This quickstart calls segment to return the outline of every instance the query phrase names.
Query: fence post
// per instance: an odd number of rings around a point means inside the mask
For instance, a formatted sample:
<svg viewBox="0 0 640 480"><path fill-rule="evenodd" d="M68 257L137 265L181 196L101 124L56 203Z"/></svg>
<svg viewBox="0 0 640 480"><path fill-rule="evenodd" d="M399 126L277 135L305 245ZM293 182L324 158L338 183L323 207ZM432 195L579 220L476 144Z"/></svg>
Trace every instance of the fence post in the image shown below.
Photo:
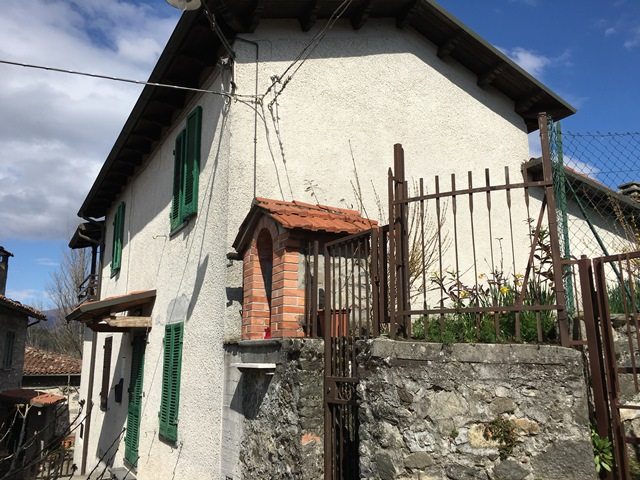
<svg viewBox="0 0 640 480"><path fill-rule="evenodd" d="M396 339L397 327L396 308L398 293L396 286L396 266L397 258L396 243L397 235L395 193L395 180L394 176L395 172L389 167L388 176L389 221L389 230L388 234L389 248L388 256L389 286L389 334L391 339Z"/></svg>
<svg viewBox="0 0 640 480"><path fill-rule="evenodd" d="M557 200L558 211L560 215L559 222L559 228L561 232L562 240L562 254L564 259L571 259L571 253L568 224L568 211L566 189L566 180L563 151L561 123L557 122L551 122L550 134L554 188L556 194ZM575 313L573 277L569 274L569 267L564 269L565 287L567 294L567 313L572 316Z"/></svg>
<svg viewBox="0 0 640 480"><path fill-rule="evenodd" d="M570 340L568 324L566 293L564 286L563 275L563 267L561 261L560 246L558 230L557 213L553 181L553 174L551 157L547 114L543 112L538 114L538 122L540 133L542 155L543 177L546 184L544 188L547 201L547 210L550 246L552 257L552 262L554 286L557 306L558 323L561 345L566 347L570 346Z"/></svg>
<svg viewBox="0 0 640 480"><path fill-rule="evenodd" d="M580 286L589 358L589 368L593 393L597 432L602 437L609 437L610 418L608 404L606 398L606 380L603 360L604 356L602 340L599 334L596 320L597 314L595 288L593 278L593 267L590 259L583 255L578 262Z"/></svg>
<svg viewBox="0 0 640 480"><path fill-rule="evenodd" d="M392 330L399 327L402 335L406 337L410 337L410 318L403 312L409 309L409 279L408 262L409 258L408 217L408 206L407 201L408 193L405 175L404 152L402 144L394 144L393 198L396 200L393 212L393 222L394 248L392 252L394 256L396 291L396 303L395 322L392 321Z"/></svg>

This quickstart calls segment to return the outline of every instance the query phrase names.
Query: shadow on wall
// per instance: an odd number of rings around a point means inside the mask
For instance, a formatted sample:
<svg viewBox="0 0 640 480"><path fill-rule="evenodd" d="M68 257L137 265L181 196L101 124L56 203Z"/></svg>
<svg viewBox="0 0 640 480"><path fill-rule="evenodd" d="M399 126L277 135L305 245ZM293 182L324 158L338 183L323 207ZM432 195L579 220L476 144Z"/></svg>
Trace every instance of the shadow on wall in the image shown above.
<svg viewBox="0 0 640 480"><path fill-rule="evenodd" d="M209 205L205 206L202 200L211 194L216 177L222 141L227 121L228 109L222 97L216 97L213 103L204 107L201 144L200 172L204 172L210 160L214 160L213 167L207 177L200 176L200 186L199 211L195 221L189 221L183 230L173 238L179 238L185 241L199 222L198 217L204 215L202 211L206 206L208 218ZM173 169L161 169L161 158L156 158L153 164L146 164L137 175L138 183L141 173L146 169L156 169L156 174L150 176L147 181L156 183L165 179L166 188L158 188L155 184L153 189L145 189L143 184L135 183L138 191L134 191L127 205L127 218L129 233L129 241L133 241L137 233L143 231L145 227L158 217L165 208L170 208L173 196L172 184L173 178ZM166 220L166 235L159 235L153 237L169 241L170 226L168 214ZM174 137L163 137L162 142L173 143ZM162 149L158 148L154 156L162 157ZM218 134L217 143L213 144L217 132ZM144 208L138 208L138 204L144 204ZM139 193L139 203L136 198L136 193ZM181 124L175 124L176 129Z"/></svg>
<svg viewBox="0 0 640 480"><path fill-rule="evenodd" d="M103 423L100 427L100 434L94 454L99 461L106 463L109 467L113 466L115 457L120 447L124 448L124 435L123 430L126 426L128 399L128 388L130 377L132 347L130 335L122 333L122 340L120 344L120 349L116 352L117 356L116 364L111 378L107 403L107 409L104 413ZM123 378L122 394L119 402L116 401L116 388ZM94 393L98 395L102 377L96 378L95 385L98 389ZM98 402L93 408L101 408Z"/></svg>
<svg viewBox="0 0 640 480"><path fill-rule="evenodd" d="M207 254L199 265L197 271L195 282L189 305L187 312L186 320L188 321L191 317L193 310L197 303L206 276L209 260L209 254Z"/></svg>
<svg viewBox="0 0 640 480"><path fill-rule="evenodd" d="M526 130L524 122L505 101L497 111L495 99L497 95L492 89L483 89L477 85L477 76L453 60L446 61L437 57L437 46L413 29L397 29L390 19L387 24L394 30L384 30L369 34L365 31L358 40L353 38L353 30L346 26L341 29L339 25L334 28L330 37L325 39L309 56L309 60L347 59L344 68L332 68L332 75L351 76L351 71L348 67L348 58L372 57L382 55L397 55L397 64L391 63L384 68L389 74L388 80L397 80L396 73L406 71L401 54L410 53L437 72L460 89L488 108L494 111L516 127L522 130ZM292 39L283 39L281 45L275 45L280 42L269 42L269 47L260 49L260 63L282 62L289 63L299 52L301 44L305 44L314 32L305 33ZM237 63L255 64L255 57L249 54L237 56ZM413 88L418 88L419 82L414 78ZM288 21L278 21L281 26ZM294 31L299 31L297 21ZM380 24L384 25L385 20L379 20ZM393 36L384 34L393 31ZM260 38L254 39L260 43ZM428 84L422 86L428 89Z"/></svg>
<svg viewBox="0 0 640 480"><path fill-rule="evenodd" d="M266 395L273 377L272 375L265 375L264 373L252 371L242 372L241 377L230 404L231 409L249 419L255 419L260 411L261 406Z"/></svg>

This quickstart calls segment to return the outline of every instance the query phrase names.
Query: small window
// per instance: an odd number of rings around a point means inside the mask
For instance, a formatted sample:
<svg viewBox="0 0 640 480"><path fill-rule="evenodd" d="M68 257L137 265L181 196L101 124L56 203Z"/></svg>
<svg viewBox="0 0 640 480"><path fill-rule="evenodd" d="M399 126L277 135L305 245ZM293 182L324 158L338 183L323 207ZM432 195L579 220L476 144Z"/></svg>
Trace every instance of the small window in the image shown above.
<svg viewBox="0 0 640 480"><path fill-rule="evenodd" d="M174 443L177 441L178 415L180 390L181 361L184 324L181 323L170 324L165 326L164 349L161 404L159 414L159 420L160 426L159 431L160 437L167 441Z"/></svg>
<svg viewBox="0 0 640 480"><path fill-rule="evenodd" d="M186 126L178 135L175 142L174 155L173 196L170 215L171 231L176 231L191 217L197 214L198 198L198 185L200 165L201 137L201 126L202 108L199 106L191 112L187 118Z"/></svg>
<svg viewBox="0 0 640 480"><path fill-rule="evenodd" d="M102 385L100 395L100 407L102 410L106 410L108 406L108 399L110 387L110 373L111 367L112 345L113 337L107 337L104 342L103 370L102 375Z"/></svg>
<svg viewBox="0 0 640 480"><path fill-rule="evenodd" d="M13 367L13 363L15 340L15 332L11 331L7 331L5 337L4 349L3 368L6 369L10 369Z"/></svg>
<svg viewBox="0 0 640 480"><path fill-rule="evenodd" d="M115 275L120 271L122 256L122 252L124 232L125 204L123 201L117 208L113 224L113 240L112 251L111 272L111 276Z"/></svg>

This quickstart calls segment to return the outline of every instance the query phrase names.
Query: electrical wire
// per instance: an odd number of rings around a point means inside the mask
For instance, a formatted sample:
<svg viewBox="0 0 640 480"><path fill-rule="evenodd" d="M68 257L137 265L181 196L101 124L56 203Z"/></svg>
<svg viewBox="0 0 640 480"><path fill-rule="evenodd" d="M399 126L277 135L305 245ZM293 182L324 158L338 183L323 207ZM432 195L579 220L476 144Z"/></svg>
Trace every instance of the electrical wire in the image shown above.
<svg viewBox="0 0 640 480"><path fill-rule="evenodd" d="M295 74L305 62L325 37L327 32L332 28L337 21L347 10L351 4L353 0L344 0L333 12L321 30L317 33L314 36L301 51L293 61L284 71L281 75L277 76L268 88L263 96L268 95L277 84L282 82L282 80L292 68L296 67L294 71L284 82L276 94L276 98L280 94L291 80ZM300 63L296 68L299 61Z"/></svg>
<svg viewBox="0 0 640 480"><path fill-rule="evenodd" d="M241 95L211 90L162 83L130 79L119 77L72 70L40 65L12 61L0 59L0 64L55 72L113 81L133 84L166 88L223 96L229 98L254 98L254 95Z"/></svg>

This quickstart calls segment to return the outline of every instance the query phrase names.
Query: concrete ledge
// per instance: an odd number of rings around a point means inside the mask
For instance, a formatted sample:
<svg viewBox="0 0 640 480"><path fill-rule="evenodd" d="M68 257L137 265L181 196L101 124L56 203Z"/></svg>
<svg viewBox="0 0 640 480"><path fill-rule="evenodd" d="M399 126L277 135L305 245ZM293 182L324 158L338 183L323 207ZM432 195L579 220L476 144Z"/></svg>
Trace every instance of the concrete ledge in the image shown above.
<svg viewBox="0 0 640 480"><path fill-rule="evenodd" d="M371 357L376 358L431 362L452 362L494 364L523 364L564 365L582 360L580 352L574 349L564 347L547 345L513 344L453 344L447 345L439 343L415 342L397 341L381 338L367 341Z"/></svg>

